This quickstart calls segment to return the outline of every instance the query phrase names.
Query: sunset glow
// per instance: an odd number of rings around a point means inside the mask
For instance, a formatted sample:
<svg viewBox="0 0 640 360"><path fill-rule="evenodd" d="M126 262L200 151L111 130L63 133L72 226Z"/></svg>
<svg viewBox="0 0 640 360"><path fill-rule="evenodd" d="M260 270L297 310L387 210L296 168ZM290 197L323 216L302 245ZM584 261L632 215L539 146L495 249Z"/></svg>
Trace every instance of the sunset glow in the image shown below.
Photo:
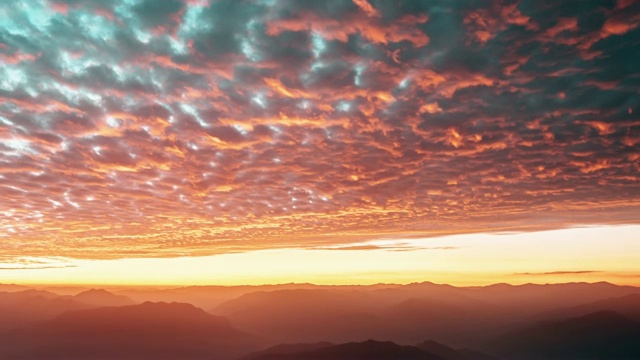
<svg viewBox="0 0 640 360"><path fill-rule="evenodd" d="M185 284L199 285L216 284L225 285L297 283L311 282L330 285L420 282L424 280L461 286L490 284L498 282L519 283L537 283L581 281L610 281L640 286L640 264L637 260L640 244L637 240L640 226L629 226L566 229L532 233L459 235L437 238L379 240L342 246L261 250L235 254L195 257L102 260L48 259L47 263L31 265L31 270L0 270L0 276L8 281L25 284L132 285L175 286Z"/></svg>
<svg viewBox="0 0 640 360"><path fill-rule="evenodd" d="M639 3L632 1L566 3L527 1L294 1L120 0L85 2L50 0L21 0L0 3L0 282L109 285L252 284L299 282L330 284L431 281L462 285L539 282L602 281L640 286L640 188Z"/></svg>

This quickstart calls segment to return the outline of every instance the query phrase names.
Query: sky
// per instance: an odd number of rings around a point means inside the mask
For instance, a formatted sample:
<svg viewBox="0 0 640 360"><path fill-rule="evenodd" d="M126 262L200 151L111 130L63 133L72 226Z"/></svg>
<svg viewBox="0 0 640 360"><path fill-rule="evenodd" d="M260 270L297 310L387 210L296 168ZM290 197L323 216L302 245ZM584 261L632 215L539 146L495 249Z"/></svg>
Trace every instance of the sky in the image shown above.
<svg viewBox="0 0 640 360"><path fill-rule="evenodd" d="M0 281L68 283L182 283L341 282L363 283L433 280L461 284L473 283L611 279L620 283L639 283L640 268L635 264L640 219L640 1L543 1L234 0L116 0L94 1L20 0L0 2Z"/></svg>

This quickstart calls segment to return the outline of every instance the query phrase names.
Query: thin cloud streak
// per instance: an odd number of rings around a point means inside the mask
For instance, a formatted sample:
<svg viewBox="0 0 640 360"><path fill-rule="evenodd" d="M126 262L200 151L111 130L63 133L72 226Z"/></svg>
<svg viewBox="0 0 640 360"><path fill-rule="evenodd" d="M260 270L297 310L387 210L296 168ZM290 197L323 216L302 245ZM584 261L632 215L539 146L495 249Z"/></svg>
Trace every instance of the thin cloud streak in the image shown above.
<svg viewBox="0 0 640 360"><path fill-rule="evenodd" d="M427 247L405 245L380 245L364 244L362 245L338 246L319 247L311 248L309 250L324 250L343 251L341 250L350 251L358 251L375 250L398 251L404 251L427 250L455 250L460 248L453 246Z"/></svg>
<svg viewBox="0 0 640 360"><path fill-rule="evenodd" d="M24 267L0 267L0 270L12 270L10 271L17 270L35 270L50 269L54 269L69 268L78 267L75 265L70 265L66 266L44 266Z"/></svg>
<svg viewBox="0 0 640 360"><path fill-rule="evenodd" d="M530 272L518 273L514 273L514 275L539 276L560 275L570 275L589 274L600 273L603 271L591 270L580 270L576 271L561 271L539 272Z"/></svg>

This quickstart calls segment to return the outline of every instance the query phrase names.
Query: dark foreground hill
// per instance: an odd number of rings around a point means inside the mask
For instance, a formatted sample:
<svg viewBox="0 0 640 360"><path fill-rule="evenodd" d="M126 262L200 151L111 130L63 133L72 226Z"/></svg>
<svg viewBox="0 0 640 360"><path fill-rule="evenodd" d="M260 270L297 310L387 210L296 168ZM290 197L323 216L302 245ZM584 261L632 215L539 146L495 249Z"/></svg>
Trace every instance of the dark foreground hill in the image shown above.
<svg viewBox="0 0 640 360"><path fill-rule="evenodd" d="M211 315L189 304L171 303L148 303L121 307L106 307L65 313L52 320L40 323L12 334L0 340L0 359L7 359L150 359L227 359L259 348L260 340L254 336L242 332L233 327L225 318Z"/></svg>
<svg viewBox="0 0 640 360"><path fill-rule="evenodd" d="M513 360L537 360L542 359L557 360L600 359L604 360L613 359L635 360L640 359L640 323L613 311L602 311L578 317L540 323L508 334L490 343L485 350Z"/></svg>
<svg viewBox="0 0 640 360"><path fill-rule="evenodd" d="M389 341L382 341L368 340L363 342L353 342L336 345L326 343L283 345L276 346L244 358L244 360L489 360L494 358L487 355L467 350L459 351L432 341L425 342L417 346L402 346Z"/></svg>
<svg viewBox="0 0 640 360"><path fill-rule="evenodd" d="M496 360L495 357L485 354L475 350L465 348L463 349L454 349L432 340L428 340L417 345L418 348L448 360Z"/></svg>
<svg viewBox="0 0 640 360"><path fill-rule="evenodd" d="M329 347L335 345L328 342L319 342L317 343L307 343L285 344L281 344L273 346L261 351L253 353L243 357L242 360L265 359L278 356L302 353L312 351L323 348Z"/></svg>

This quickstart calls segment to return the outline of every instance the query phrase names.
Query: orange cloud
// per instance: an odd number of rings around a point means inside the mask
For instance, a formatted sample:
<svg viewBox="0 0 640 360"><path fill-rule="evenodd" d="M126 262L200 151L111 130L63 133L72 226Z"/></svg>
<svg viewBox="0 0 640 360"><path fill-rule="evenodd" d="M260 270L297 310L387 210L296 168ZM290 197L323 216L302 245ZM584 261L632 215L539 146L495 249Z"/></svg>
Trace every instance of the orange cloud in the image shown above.
<svg viewBox="0 0 640 360"><path fill-rule="evenodd" d="M372 6L367 0L353 0L354 4L355 4L370 17L380 17L381 15L380 11L379 11Z"/></svg>

